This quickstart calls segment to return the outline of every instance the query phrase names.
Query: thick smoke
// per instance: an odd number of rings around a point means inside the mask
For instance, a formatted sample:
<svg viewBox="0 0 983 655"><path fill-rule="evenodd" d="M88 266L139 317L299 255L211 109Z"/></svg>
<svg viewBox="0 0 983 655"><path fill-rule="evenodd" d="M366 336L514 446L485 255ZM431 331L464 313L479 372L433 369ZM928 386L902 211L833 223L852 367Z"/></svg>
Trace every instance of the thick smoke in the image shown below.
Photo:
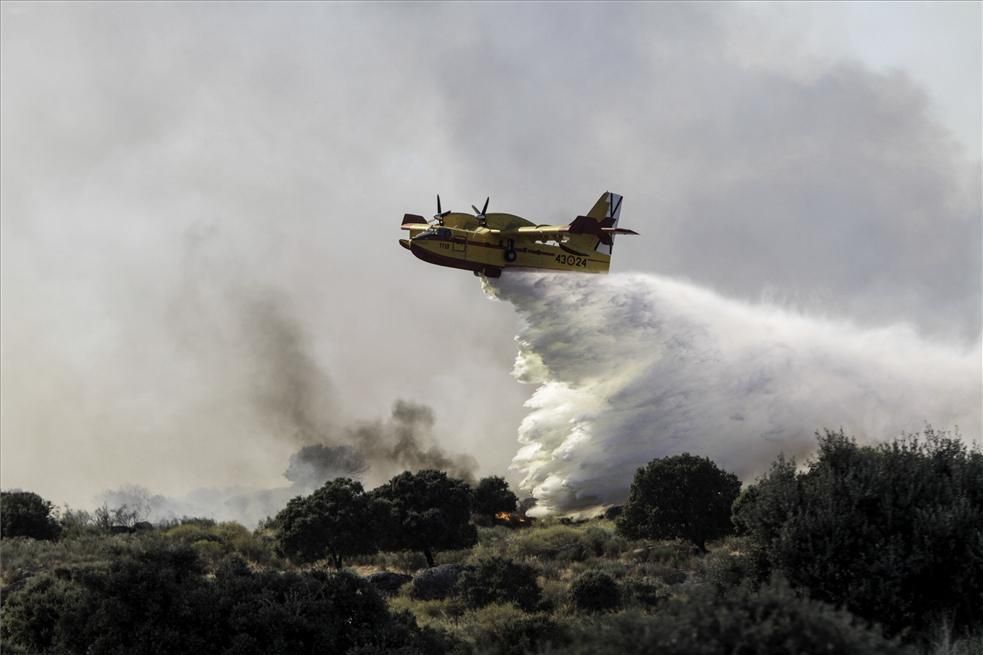
<svg viewBox="0 0 983 655"><path fill-rule="evenodd" d="M433 411L427 406L403 400L396 400L389 420L358 423L343 430L318 435L324 442L303 447L291 456L288 468L284 476L298 487L312 489L335 477L353 477L376 483L404 470L439 469L468 481L473 481L477 463L471 456L448 454L437 443L433 431L435 421Z"/></svg>
<svg viewBox="0 0 983 655"><path fill-rule="evenodd" d="M284 477L303 489L314 488L328 479L342 475L377 482L401 470L441 469L470 481L478 463L469 456L447 454L437 443L433 430L435 422L433 411L429 407L400 399L395 402L388 420L363 421L342 427L331 411L333 394L328 376L322 369L298 321L292 320L284 302L267 301L250 305L243 326L253 345L252 352L264 372L254 385L255 409L277 436L304 444L292 457Z"/></svg>
<svg viewBox="0 0 983 655"><path fill-rule="evenodd" d="M372 487L405 470L438 469L472 482L478 465L473 457L445 452L438 442L432 408L398 398L389 417L381 420L355 420L339 406L336 390L288 294L270 289L252 288L207 275L209 260L191 248L186 259L191 272L174 304L172 335L180 346L195 358L202 375L222 388L229 404L242 409L254 425L258 436L244 435L240 440L241 449L256 449L258 439L287 444L296 449L289 457L283 475L288 485L266 487L206 487L175 498L158 495L143 487L130 484L99 494L97 504L140 510L140 516L155 522L187 516L205 516L220 520L235 520L250 525L275 514L294 496L309 493L330 479L351 476ZM270 461L269 467L283 466L282 462Z"/></svg>
<svg viewBox="0 0 983 655"><path fill-rule="evenodd" d="M221 520L234 520L251 526L267 517L275 515L293 497L310 493L328 480L343 476L358 479L370 488L405 470L440 469L471 483L475 481L476 461L471 456L450 454L440 447L433 432L435 420L430 407L397 399L389 419L359 422L343 428L324 426L323 430L303 432L293 425L283 433L285 438L317 442L303 445L291 455L283 475L290 485L262 489L232 488L225 489L211 488L198 489L184 496L171 498L156 494L143 487L131 485L103 492L97 500L100 505L137 511L139 518L157 522L188 516L203 516ZM287 375L283 379L297 380L297 376ZM307 427L306 415L299 413ZM284 416L279 412L274 412L279 419Z"/></svg>
<svg viewBox="0 0 983 655"><path fill-rule="evenodd" d="M687 283L644 274L597 276L530 274L506 275L489 287L492 294L513 304L523 320L514 372L519 381L539 385L527 404L530 411L519 427L520 448L511 467L521 478L520 488L539 499L537 513L572 512L623 501L636 468L655 457L687 452L707 456L746 480L763 471L778 453L800 456L812 451L816 429L840 427L863 440L883 439L932 424L941 427L959 427L964 436L979 437L981 421L980 345L962 350L926 342L905 325L866 330L847 323L807 317L772 306L732 301Z"/></svg>
<svg viewBox="0 0 983 655"><path fill-rule="evenodd" d="M326 480L338 477L356 477L364 473L369 468L360 452L349 446L333 446L317 444L303 447L290 457L289 464L284 476L293 483L305 487L316 487Z"/></svg>

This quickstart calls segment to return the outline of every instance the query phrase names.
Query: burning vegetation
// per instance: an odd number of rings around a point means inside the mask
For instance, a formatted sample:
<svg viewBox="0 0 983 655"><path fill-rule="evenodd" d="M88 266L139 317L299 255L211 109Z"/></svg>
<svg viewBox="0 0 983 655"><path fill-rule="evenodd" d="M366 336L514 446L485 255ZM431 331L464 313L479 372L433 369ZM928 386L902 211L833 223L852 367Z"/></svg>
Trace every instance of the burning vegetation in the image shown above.
<svg viewBox="0 0 983 655"><path fill-rule="evenodd" d="M533 524L534 519L515 512L508 512L502 511L496 513L494 517L494 524L512 528L520 528L529 527Z"/></svg>

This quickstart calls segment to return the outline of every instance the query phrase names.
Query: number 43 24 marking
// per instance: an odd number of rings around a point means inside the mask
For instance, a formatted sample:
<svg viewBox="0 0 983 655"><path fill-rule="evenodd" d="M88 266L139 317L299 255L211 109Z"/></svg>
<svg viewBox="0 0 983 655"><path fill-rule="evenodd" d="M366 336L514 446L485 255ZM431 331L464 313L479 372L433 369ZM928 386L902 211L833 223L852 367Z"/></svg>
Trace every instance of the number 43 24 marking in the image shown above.
<svg viewBox="0 0 983 655"><path fill-rule="evenodd" d="M589 258L570 255L556 255L556 261L559 263L568 265L574 267L587 267L588 259Z"/></svg>

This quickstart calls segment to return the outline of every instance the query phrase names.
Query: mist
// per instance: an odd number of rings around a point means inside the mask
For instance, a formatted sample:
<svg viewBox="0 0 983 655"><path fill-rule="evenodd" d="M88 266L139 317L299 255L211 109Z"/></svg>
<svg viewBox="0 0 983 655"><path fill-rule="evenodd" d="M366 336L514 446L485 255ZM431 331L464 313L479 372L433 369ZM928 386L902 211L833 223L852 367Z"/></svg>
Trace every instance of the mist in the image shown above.
<svg viewBox="0 0 983 655"><path fill-rule="evenodd" d="M538 499L535 513L574 513L624 501L635 470L654 458L687 452L707 457L746 480L764 472L777 455L804 458L814 449L816 431L841 428L862 442L885 440L929 426L959 431L967 438L981 438L981 346L951 346L926 340L908 326L860 327L847 321L811 316L769 304L735 301L693 284L661 276L636 274L601 276L526 273L505 275L485 286L491 295L512 304L523 320L513 374L518 381L536 386L518 430L520 447L510 468L521 478L520 489Z"/></svg>

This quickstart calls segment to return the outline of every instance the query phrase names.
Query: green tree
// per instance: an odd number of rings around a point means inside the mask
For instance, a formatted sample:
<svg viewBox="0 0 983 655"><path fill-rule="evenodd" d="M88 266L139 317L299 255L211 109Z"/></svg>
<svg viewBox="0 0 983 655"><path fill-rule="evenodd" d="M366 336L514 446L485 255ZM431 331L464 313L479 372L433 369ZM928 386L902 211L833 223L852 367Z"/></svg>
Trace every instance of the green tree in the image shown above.
<svg viewBox="0 0 983 655"><path fill-rule="evenodd" d="M328 482L309 496L293 498L275 519L277 541L281 551L288 557L300 562L310 562L329 557L337 570L341 569L345 557L376 552L376 529L378 524L374 510L375 500L363 491L362 483L346 478L339 478Z"/></svg>
<svg viewBox="0 0 983 655"><path fill-rule="evenodd" d="M710 459L685 454L657 459L637 471L623 512L617 521L618 531L631 538L644 538L661 539L681 538L692 542L701 552L706 552L706 541L722 537L732 532L731 507L740 490L740 482L736 476L720 469Z"/></svg>
<svg viewBox="0 0 983 655"><path fill-rule="evenodd" d="M46 540L53 540L59 537L61 529L53 514L54 505L35 493L23 491L6 491L0 493L0 538L25 537Z"/></svg>
<svg viewBox="0 0 983 655"><path fill-rule="evenodd" d="M882 623L889 632L901 634L910 629L925 629L945 617L958 630L983 623L983 452L968 449L962 440L927 428L922 435L910 435L876 446L859 446L842 432L827 432L819 437L819 456L798 474L793 464L780 461L735 504L734 522L752 540L760 558L814 598L842 606L864 618Z"/></svg>
<svg viewBox="0 0 983 655"><path fill-rule="evenodd" d="M480 480L474 491L473 508L474 513L493 517L498 512L515 512L517 505L517 496L510 490L507 482L502 477L492 476Z"/></svg>
<svg viewBox="0 0 983 655"><path fill-rule="evenodd" d="M438 551L471 547L477 542L477 530L470 522L472 493L468 483L448 477L445 472L434 470L423 470L415 473L405 472L396 476L387 483L372 491L372 495L383 503L385 526L382 532L382 548L389 550L416 550L422 552L430 567L435 566L434 553Z"/></svg>

